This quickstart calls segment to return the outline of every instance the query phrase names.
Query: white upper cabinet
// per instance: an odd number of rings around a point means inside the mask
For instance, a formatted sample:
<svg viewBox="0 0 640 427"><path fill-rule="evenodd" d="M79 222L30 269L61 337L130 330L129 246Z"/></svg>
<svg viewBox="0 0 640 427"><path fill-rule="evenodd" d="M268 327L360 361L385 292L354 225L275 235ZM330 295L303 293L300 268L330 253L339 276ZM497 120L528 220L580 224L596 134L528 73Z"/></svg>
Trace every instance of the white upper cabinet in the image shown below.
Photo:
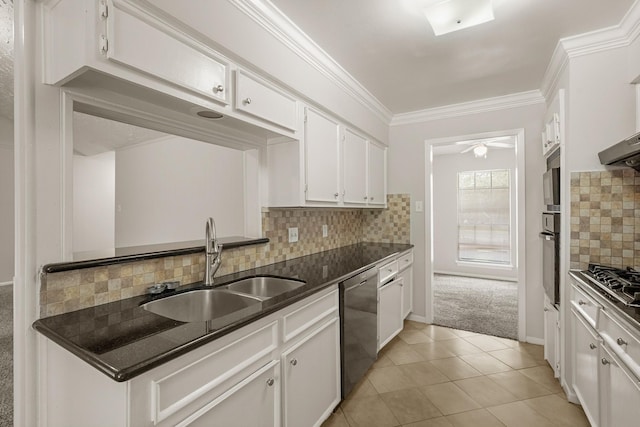
<svg viewBox="0 0 640 427"><path fill-rule="evenodd" d="M113 1L107 12L107 33L105 42L101 40L102 48L108 59L160 78L179 87L224 104L229 102L228 90L229 84L228 64L213 55L210 50L200 49L181 40L178 33L172 33L167 29L162 30L156 25L152 25L153 20L123 3Z"/></svg>
<svg viewBox="0 0 640 427"><path fill-rule="evenodd" d="M306 179L306 201L337 204L340 200L339 174L340 164L339 123L308 107L305 114L305 130L304 134Z"/></svg>
<svg viewBox="0 0 640 427"><path fill-rule="evenodd" d="M249 74L239 69L236 73L236 97L235 106L236 110L249 114L253 116L289 130L295 131L297 128L297 104L296 100L282 91L270 85L258 77Z"/></svg>
<svg viewBox="0 0 640 427"><path fill-rule="evenodd" d="M369 205L386 205L386 149L370 142L368 148L368 201Z"/></svg>
<svg viewBox="0 0 640 427"><path fill-rule="evenodd" d="M343 153L343 189L344 187L343 199L344 203L355 204L367 204L367 140L346 128L344 132Z"/></svg>

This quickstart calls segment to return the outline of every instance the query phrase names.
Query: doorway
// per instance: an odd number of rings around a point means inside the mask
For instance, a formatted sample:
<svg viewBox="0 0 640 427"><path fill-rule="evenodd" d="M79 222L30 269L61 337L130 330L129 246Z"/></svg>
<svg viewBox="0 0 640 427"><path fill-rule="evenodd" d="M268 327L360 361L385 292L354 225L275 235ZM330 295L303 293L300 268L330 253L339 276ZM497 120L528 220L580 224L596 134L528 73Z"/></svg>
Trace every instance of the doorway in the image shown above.
<svg viewBox="0 0 640 427"><path fill-rule="evenodd" d="M509 130L426 141L430 171L427 199L430 203L430 213L426 230L430 230L431 262L428 296L432 322L440 325L513 339L524 339L524 221L524 187L523 130Z"/></svg>

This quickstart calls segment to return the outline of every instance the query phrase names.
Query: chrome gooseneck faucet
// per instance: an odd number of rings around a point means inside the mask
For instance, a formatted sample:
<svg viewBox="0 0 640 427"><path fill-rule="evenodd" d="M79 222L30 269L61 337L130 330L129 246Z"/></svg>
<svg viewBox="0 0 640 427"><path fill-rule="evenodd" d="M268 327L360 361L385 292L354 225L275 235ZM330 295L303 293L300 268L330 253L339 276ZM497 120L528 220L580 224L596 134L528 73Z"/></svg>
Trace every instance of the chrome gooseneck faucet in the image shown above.
<svg viewBox="0 0 640 427"><path fill-rule="evenodd" d="M205 271L204 284L209 286L213 284L213 279L216 272L220 266L221 260L221 247L217 242L215 224L213 218L209 217L206 224L205 233Z"/></svg>

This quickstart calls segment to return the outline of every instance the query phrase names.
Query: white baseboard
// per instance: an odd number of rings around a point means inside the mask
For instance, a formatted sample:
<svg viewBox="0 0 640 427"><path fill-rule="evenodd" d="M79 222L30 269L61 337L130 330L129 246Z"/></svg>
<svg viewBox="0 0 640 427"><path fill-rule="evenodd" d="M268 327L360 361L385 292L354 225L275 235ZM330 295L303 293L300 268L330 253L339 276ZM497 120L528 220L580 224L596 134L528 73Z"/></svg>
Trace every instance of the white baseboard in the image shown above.
<svg viewBox="0 0 640 427"><path fill-rule="evenodd" d="M544 340L543 338L531 337L527 336L526 338L526 342L529 343L539 345L544 345Z"/></svg>
<svg viewBox="0 0 640 427"><path fill-rule="evenodd" d="M0 287L5 286L12 286L13 284L13 282L12 281L9 281L5 282L0 282Z"/></svg>
<svg viewBox="0 0 640 427"><path fill-rule="evenodd" d="M424 316L420 316L412 313L411 312L407 318L407 320L409 320L414 321L427 324L426 317Z"/></svg>

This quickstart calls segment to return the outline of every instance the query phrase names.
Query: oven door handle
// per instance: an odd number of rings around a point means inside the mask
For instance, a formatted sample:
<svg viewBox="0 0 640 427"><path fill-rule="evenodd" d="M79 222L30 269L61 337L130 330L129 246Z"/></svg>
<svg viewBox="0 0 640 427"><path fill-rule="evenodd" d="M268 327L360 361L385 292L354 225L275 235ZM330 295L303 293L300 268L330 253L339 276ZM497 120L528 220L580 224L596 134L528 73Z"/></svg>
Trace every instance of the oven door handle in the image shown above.
<svg viewBox="0 0 640 427"><path fill-rule="evenodd" d="M556 235L554 233L542 232L538 235L544 239L546 240L553 241L556 239Z"/></svg>

